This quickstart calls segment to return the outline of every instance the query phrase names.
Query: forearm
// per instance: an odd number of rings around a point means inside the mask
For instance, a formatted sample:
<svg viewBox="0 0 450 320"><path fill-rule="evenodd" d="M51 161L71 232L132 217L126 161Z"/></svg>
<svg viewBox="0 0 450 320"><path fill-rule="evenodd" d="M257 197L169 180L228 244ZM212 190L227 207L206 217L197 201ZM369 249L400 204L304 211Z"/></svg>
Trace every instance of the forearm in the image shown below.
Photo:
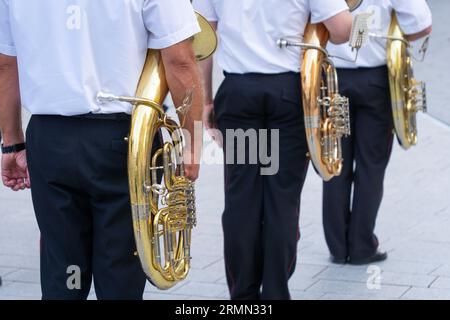
<svg viewBox="0 0 450 320"><path fill-rule="evenodd" d="M193 62L193 64L184 66L177 68L169 68L166 72L167 80L172 97L175 106L181 106L189 91L193 91L192 104L186 115L179 114L181 123L184 123L184 128L188 130L192 135L194 128L194 121L201 121L203 98L203 93L199 70L197 64Z"/></svg>
<svg viewBox="0 0 450 320"><path fill-rule="evenodd" d="M212 86L213 80L213 57L210 57L204 61L200 62L200 67L202 75L203 81L204 97L204 101L205 105L207 105L213 103L213 90Z"/></svg>
<svg viewBox="0 0 450 320"><path fill-rule="evenodd" d="M0 130L2 134L3 141L5 145L11 145L24 142L24 137L22 129L21 116L21 107L17 62L15 58L6 56L0 54Z"/></svg>
<svg viewBox="0 0 450 320"><path fill-rule="evenodd" d="M175 106L181 106L188 92L193 90L192 100L192 104L186 115L180 114L179 115L181 123L184 123L184 127L190 134L190 139L191 153L195 158L196 164L199 161L202 147L202 133L195 135L195 123L201 123L203 102L203 95L202 84L200 75L200 71L193 55L175 62L165 61L166 71L166 77L172 97Z"/></svg>
<svg viewBox="0 0 450 320"><path fill-rule="evenodd" d="M330 41L334 44L341 44L347 42L349 39L353 22L352 14L348 11L344 11L325 21L324 23L330 34Z"/></svg>
<svg viewBox="0 0 450 320"><path fill-rule="evenodd" d="M410 41L415 41L425 37L431 34L432 30L432 26L429 26L429 27L417 33L413 34L406 35L406 39Z"/></svg>

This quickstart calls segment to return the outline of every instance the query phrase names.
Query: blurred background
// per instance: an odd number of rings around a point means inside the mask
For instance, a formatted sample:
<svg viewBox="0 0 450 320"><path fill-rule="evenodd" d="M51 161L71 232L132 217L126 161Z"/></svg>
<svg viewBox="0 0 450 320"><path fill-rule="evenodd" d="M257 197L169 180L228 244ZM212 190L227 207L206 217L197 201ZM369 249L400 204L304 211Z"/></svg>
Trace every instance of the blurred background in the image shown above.
<svg viewBox="0 0 450 320"><path fill-rule="evenodd" d="M450 10L450 0L429 0L433 15L433 33L425 62L415 64L416 78L426 81L428 92L428 114L418 116L419 136L419 145L406 152L400 149L396 143L386 178L384 199L380 211L376 232L381 242L381 248L388 251L389 257L387 261L369 267L341 266L331 265L328 260L328 253L323 236L321 216L321 181L311 168L302 195L301 219L301 239L299 243L296 271L290 283L293 299L450 299L450 109L448 105L450 100L450 34L447 21ZM145 295L145 299L228 299L223 262L221 216L223 208L223 186L222 165L216 163L203 165L200 179L197 184L198 224L193 236L193 269L187 280L169 291L160 292L148 285ZM39 270L39 233L35 219L29 191L14 193L0 186L0 275L3 279L3 284L0 288L0 299L40 299ZM220 161L222 152L205 135L206 149ZM219 86L222 79L221 70L215 70L215 89ZM24 126L28 120L28 114L24 114ZM93 291L90 298L96 298Z"/></svg>

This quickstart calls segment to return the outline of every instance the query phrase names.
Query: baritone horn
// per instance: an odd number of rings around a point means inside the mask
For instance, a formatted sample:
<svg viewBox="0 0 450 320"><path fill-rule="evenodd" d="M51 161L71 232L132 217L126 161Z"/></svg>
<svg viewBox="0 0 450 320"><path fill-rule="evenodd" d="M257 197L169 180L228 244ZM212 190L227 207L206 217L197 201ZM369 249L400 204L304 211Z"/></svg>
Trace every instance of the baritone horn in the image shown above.
<svg viewBox="0 0 450 320"><path fill-rule="evenodd" d="M316 170L325 182L341 174L343 164L341 139L350 135L350 120L348 99L339 94L338 79L336 69L325 48L329 39L329 33L324 24L316 24L308 23L305 30L303 42L295 42L284 39L278 40L278 44L281 48L291 46L300 47L304 50L301 71L301 77L302 97L306 135L309 149L309 155ZM361 5L363 0L346 0L351 12Z"/></svg>
<svg viewBox="0 0 450 320"><path fill-rule="evenodd" d="M427 112L426 87L424 82L417 81L414 77L412 63L412 57L409 50L410 44L399 26L396 13L393 10L391 22L387 39L387 62L389 73L389 79L394 126L397 137L400 144L405 150L417 144L417 129L416 116L419 111ZM427 37L421 50L424 59L428 42Z"/></svg>
<svg viewBox="0 0 450 320"><path fill-rule="evenodd" d="M168 289L186 278L190 269L190 260L191 232L196 223L196 217L194 183L185 178L182 156L183 152L183 143L182 126L164 112L162 105L169 92L162 58L159 50L149 50L135 97L117 96L106 93L99 93L97 98L101 102L116 101L133 103L131 130L128 139L128 173L133 226L137 252L143 269L149 281L159 289ZM193 46L197 60L207 59L216 50L217 38L213 29L206 19L196 14L202 31L193 37ZM191 105L193 90L188 90L182 106L177 108L178 114L186 113ZM166 140L162 146L153 151L154 141L160 139L160 131L166 131Z"/></svg>

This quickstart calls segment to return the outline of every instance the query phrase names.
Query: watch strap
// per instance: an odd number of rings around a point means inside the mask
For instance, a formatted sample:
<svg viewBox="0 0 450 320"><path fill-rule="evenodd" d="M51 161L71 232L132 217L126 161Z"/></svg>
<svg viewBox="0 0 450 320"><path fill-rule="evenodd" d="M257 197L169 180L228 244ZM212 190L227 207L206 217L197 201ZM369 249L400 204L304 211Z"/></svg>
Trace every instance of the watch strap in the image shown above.
<svg viewBox="0 0 450 320"><path fill-rule="evenodd" d="M24 143L19 143L21 144L17 144L9 146L4 146L3 143L1 149L3 154L7 154L16 153L22 151L26 149L26 144Z"/></svg>

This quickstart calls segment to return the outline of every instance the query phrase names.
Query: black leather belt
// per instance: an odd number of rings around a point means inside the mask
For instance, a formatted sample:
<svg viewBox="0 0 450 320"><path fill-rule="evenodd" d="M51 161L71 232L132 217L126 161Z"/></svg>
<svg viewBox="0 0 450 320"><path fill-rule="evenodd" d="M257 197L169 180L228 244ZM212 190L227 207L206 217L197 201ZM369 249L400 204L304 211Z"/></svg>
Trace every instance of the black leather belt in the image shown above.
<svg viewBox="0 0 450 320"><path fill-rule="evenodd" d="M101 114L100 114L89 113L87 114L72 116L76 118L87 119L104 120L125 121L130 121L131 119L131 115L124 113Z"/></svg>

